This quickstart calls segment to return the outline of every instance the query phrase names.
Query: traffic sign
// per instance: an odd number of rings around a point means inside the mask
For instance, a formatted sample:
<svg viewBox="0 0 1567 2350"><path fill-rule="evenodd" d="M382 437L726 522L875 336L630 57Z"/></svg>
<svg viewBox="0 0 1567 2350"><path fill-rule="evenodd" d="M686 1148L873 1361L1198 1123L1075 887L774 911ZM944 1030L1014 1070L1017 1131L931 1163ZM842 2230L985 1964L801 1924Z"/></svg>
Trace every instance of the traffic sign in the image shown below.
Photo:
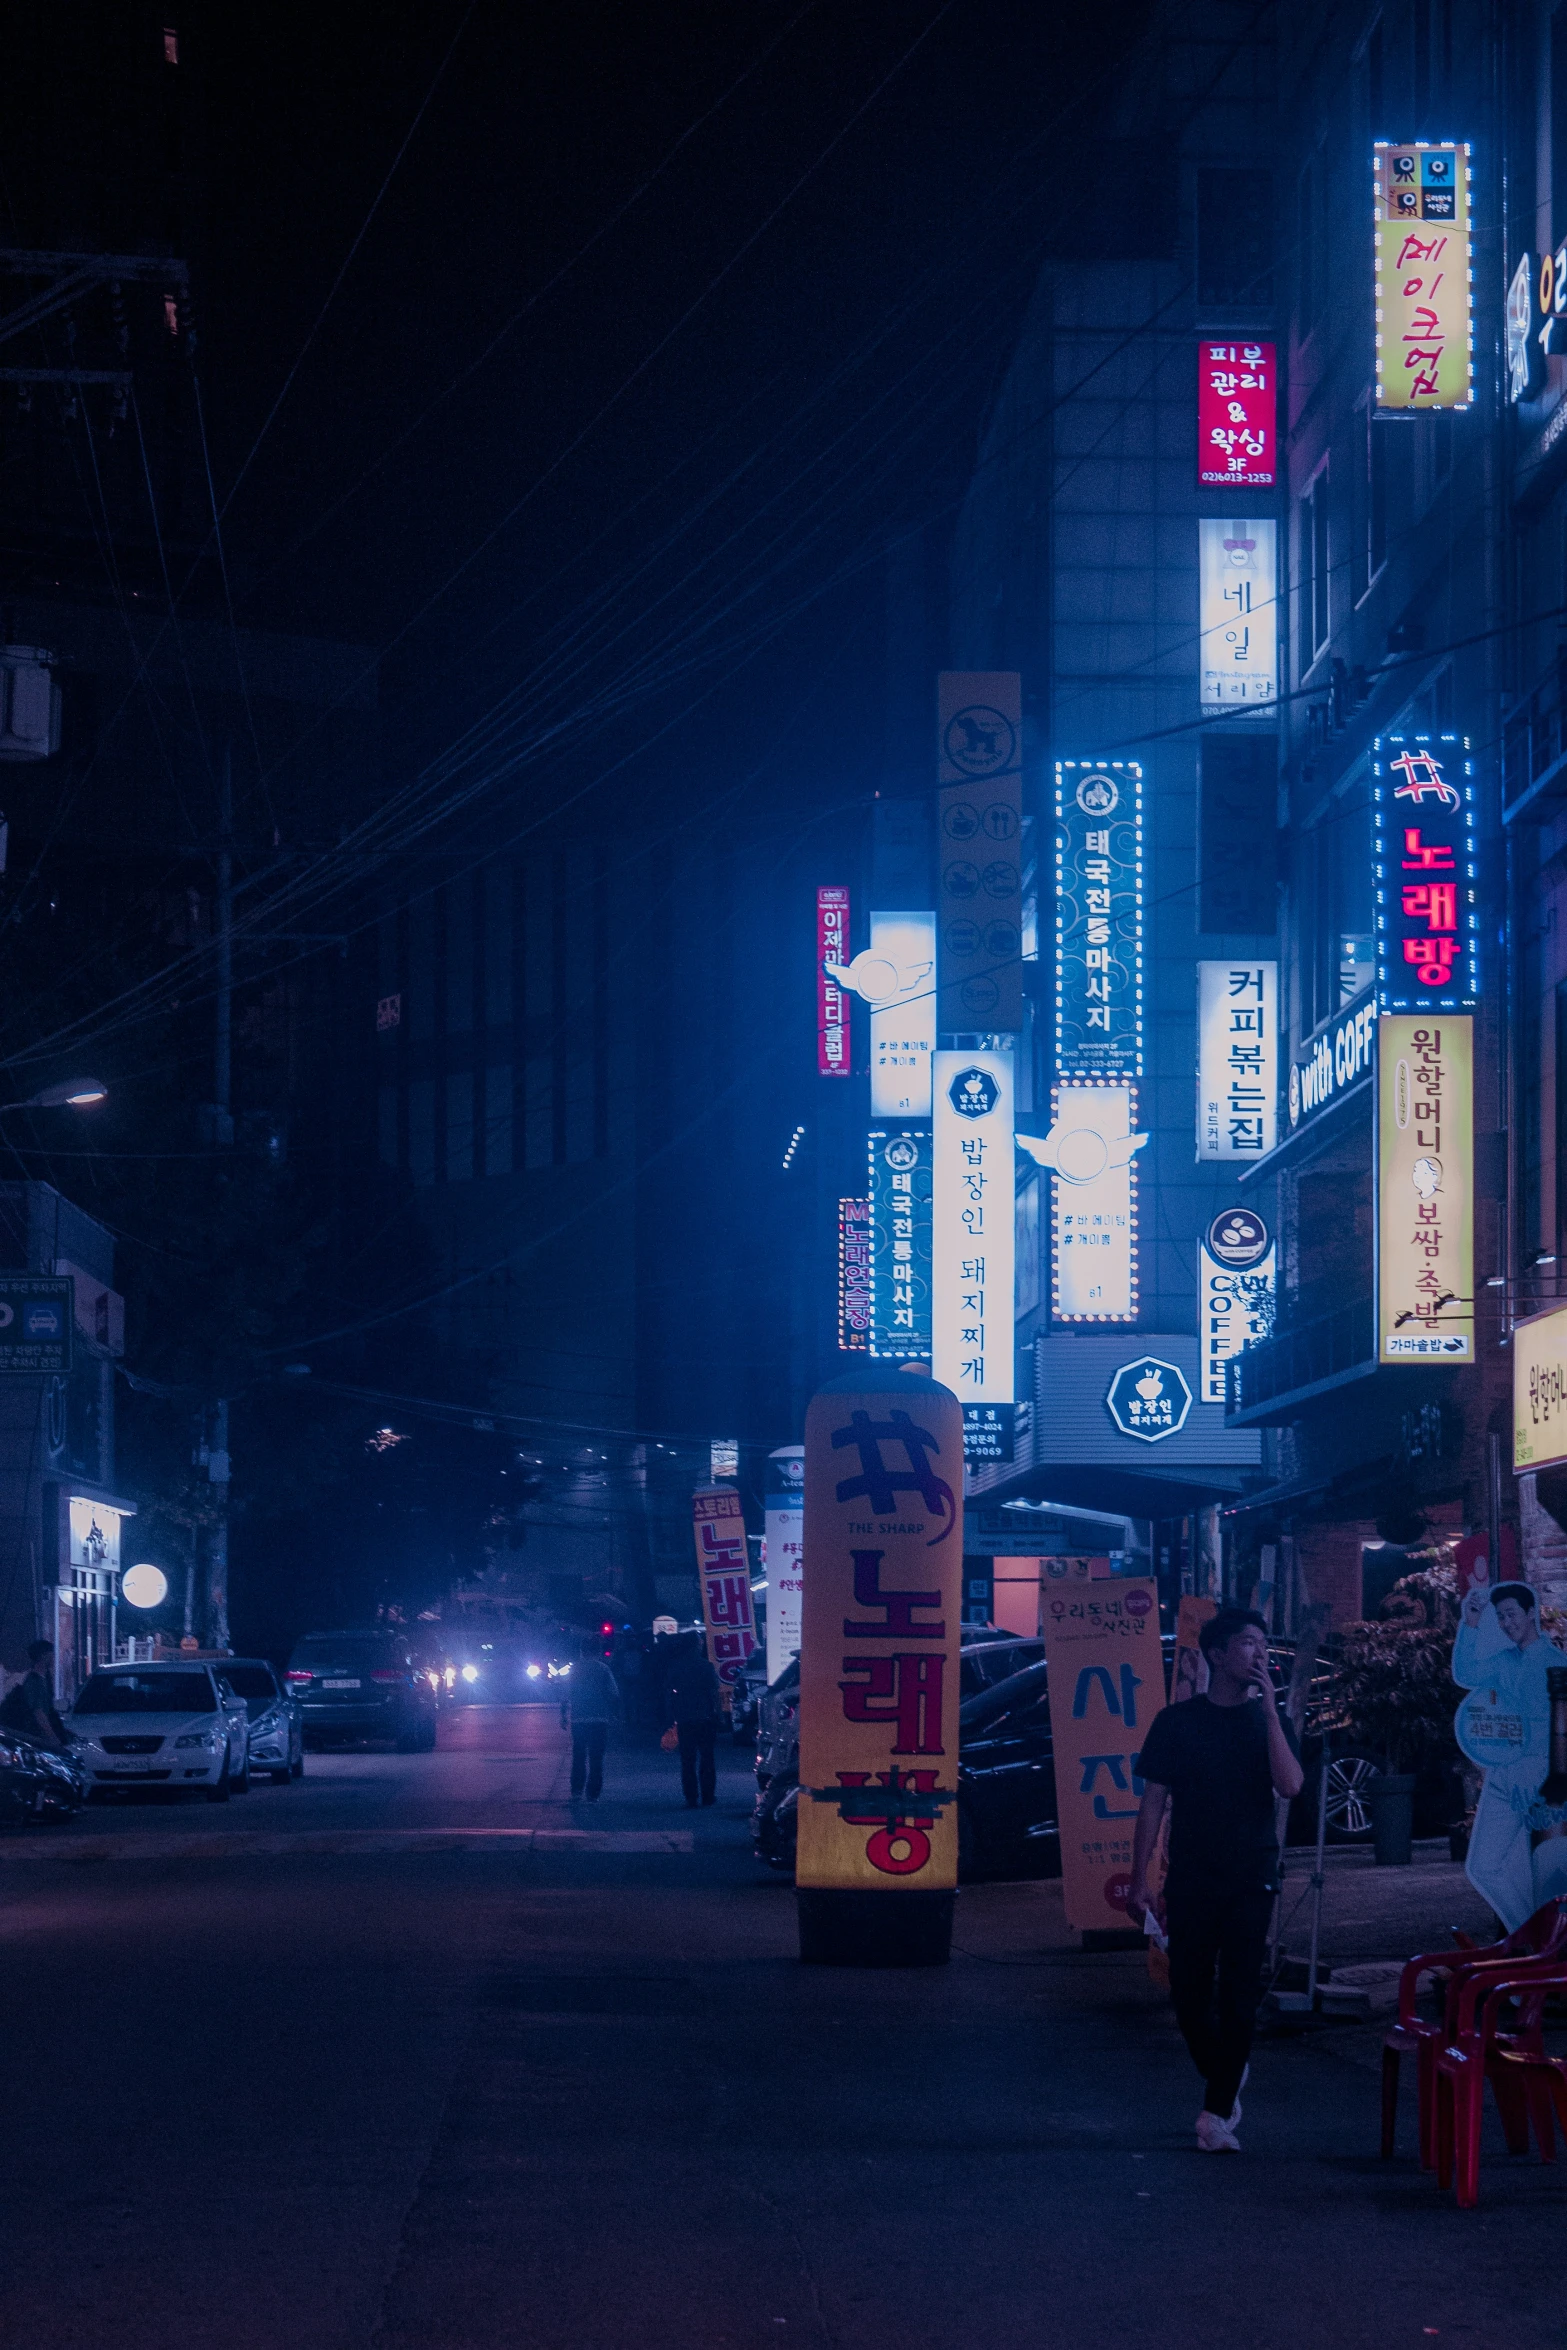
<svg viewBox="0 0 1567 2350"><path fill-rule="evenodd" d="M0 1375L63 1376L71 1369L74 1310L74 1279L69 1276L0 1274Z"/></svg>

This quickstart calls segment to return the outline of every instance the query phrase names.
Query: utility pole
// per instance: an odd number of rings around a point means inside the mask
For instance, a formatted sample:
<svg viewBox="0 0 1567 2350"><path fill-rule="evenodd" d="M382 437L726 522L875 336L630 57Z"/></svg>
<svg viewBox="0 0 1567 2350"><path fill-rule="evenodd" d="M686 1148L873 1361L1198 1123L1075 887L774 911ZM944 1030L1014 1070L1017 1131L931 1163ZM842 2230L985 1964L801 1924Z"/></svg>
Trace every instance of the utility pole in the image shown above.
<svg viewBox="0 0 1567 2350"><path fill-rule="evenodd" d="M217 983L212 1140L221 1149L233 1143L231 1036L232 990L232 768L230 747L225 747L219 782L219 835L216 902ZM225 1650L229 1645L228 1585L229 1403L219 1398L214 1408L212 1437L208 1449L208 1474L213 1487L217 1514L209 1542L207 1590L207 1636L210 1647Z"/></svg>

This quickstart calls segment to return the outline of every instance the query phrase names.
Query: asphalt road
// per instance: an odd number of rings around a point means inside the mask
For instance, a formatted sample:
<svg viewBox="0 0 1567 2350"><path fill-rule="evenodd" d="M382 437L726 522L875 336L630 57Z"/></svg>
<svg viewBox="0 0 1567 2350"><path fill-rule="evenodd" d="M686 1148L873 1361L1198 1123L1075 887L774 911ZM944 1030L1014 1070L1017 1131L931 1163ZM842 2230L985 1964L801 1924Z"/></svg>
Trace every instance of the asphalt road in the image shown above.
<svg viewBox="0 0 1567 2350"><path fill-rule="evenodd" d="M1018 2343L1142 2350L1189 2340L1267 2350L1454 2342L1475 2350L1559 2350L1566 2171L1487 2154L1482 2211L1459 2215L1409 2160L1376 2161L1376 2032L1340 2023L1259 2047L1237 2162L1192 2151L1197 2086L1140 1954L1078 1953L1051 1885L966 1889L952 1966L914 1974L800 1968L789 1889L755 1870L745 1837L746 1757L727 1749L716 1810L686 1813L671 1756L613 1753L602 1803L571 1805L557 1718L539 1707L450 1717L436 1756L313 1756L306 1781L218 1808L135 1803L0 1849L0 2009L9 2019L3 2296L7 2341L47 2350L283 2350L620 2350L801 2350L961 2350ZM1425 1940L1464 1897L1456 1871L1399 1873L1390 1933ZM1342 1871L1341 1931L1374 1946L1378 1872Z"/></svg>

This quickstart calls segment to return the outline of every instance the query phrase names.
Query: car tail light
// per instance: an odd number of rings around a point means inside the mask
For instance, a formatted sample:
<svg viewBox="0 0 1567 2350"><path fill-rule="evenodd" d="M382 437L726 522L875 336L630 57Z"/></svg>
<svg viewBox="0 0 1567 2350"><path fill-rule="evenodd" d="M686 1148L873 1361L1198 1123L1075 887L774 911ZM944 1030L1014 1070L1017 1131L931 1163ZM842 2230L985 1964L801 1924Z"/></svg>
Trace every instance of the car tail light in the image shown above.
<svg viewBox="0 0 1567 2350"><path fill-rule="evenodd" d="M311 1672L300 1670L289 1670L284 1677L291 1684L309 1683L313 1680L314 1676Z"/></svg>
<svg viewBox="0 0 1567 2350"><path fill-rule="evenodd" d="M382 1684L402 1683L407 1676L400 1670L376 1669L369 1675L373 1683Z"/></svg>

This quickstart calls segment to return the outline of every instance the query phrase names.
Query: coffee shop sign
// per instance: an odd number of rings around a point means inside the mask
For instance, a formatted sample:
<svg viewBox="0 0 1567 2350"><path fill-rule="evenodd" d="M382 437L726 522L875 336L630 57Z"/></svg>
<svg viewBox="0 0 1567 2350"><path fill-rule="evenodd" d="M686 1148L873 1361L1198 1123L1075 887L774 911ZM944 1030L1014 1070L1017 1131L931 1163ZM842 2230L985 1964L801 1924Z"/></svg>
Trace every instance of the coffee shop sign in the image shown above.
<svg viewBox="0 0 1567 2350"><path fill-rule="evenodd" d="M1370 995L1358 1009L1321 1029L1291 1066L1287 1099L1291 1127L1326 1106L1333 1098L1368 1073L1373 1061L1377 1015L1375 998Z"/></svg>

